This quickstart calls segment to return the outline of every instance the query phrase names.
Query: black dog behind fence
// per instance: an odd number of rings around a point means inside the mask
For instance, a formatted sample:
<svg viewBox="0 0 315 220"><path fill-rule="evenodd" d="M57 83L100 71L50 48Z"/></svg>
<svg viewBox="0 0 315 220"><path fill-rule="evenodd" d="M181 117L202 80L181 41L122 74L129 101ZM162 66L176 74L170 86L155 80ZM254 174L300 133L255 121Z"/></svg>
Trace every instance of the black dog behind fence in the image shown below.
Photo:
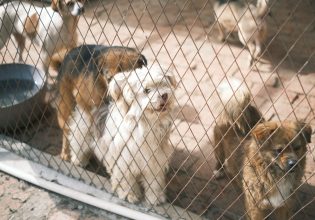
<svg viewBox="0 0 315 220"><path fill-rule="evenodd" d="M63 14L74 17L72 24L56 25L64 22L65 16L53 17L62 12L52 10L47 12L31 10L25 4L30 4L42 8L43 2L18 3L10 8L10 2L0 0L0 58L0 120L13 119L12 123L2 123L0 129L3 134L31 146L27 151L20 151L17 144L8 144L8 138L2 135L0 143L9 150L61 172L89 183L111 193L114 203L124 200L130 203L136 203L141 211L159 208L163 214L174 208L177 218L193 218L190 213L208 219L311 219L315 218L314 208L315 188L314 168L315 164L313 130L315 126L314 116L315 100L314 62L315 6L311 0L290 1L260 0L255 1L243 0L231 1L198 0L194 1L162 0L157 1L143 0L125 1L121 0L97 1L54 0L44 5L49 8L53 5L63 5L68 8ZM87 43L90 51L76 50L77 55L64 63L64 58L70 50ZM25 45L24 53L19 61L18 49ZM106 45L106 53L97 45ZM50 63L48 71L44 70L48 59ZM37 80L39 72L44 79ZM31 66L36 67L36 75L32 70ZM44 18L41 13L52 15ZM29 101L30 95L37 99ZM19 117L12 114L24 115Z"/></svg>

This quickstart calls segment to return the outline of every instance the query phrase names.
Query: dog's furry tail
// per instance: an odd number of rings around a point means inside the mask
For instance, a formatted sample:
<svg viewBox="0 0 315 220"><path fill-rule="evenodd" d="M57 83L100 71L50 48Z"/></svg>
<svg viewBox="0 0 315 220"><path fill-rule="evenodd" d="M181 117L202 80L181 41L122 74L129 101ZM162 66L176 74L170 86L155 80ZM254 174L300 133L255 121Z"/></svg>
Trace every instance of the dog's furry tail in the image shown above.
<svg viewBox="0 0 315 220"><path fill-rule="evenodd" d="M258 0L257 2L257 6L256 6L258 10L258 16L262 18L263 17L267 14L269 6L268 8L268 4L269 0Z"/></svg>
<svg viewBox="0 0 315 220"><path fill-rule="evenodd" d="M263 120L260 112L255 107L250 104L251 100L251 96L248 88L237 79L233 78L229 78L220 84L218 88L218 93L221 101L224 106L224 110L220 115L217 122L220 124L230 125L238 129L243 132L248 133L259 121Z"/></svg>

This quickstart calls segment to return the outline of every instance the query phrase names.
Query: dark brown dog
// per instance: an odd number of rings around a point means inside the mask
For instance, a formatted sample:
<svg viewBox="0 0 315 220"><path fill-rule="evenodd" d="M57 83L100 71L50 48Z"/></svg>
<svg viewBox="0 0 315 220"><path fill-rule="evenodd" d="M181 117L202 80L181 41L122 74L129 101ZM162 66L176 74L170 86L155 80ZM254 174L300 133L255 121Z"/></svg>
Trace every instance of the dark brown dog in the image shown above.
<svg viewBox="0 0 315 220"><path fill-rule="evenodd" d="M304 172L305 164L306 145L310 142L312 132L311 127L302 122L297 121L269 122L265 122L262 118L260 113L255 107L250 105L250 96L248 90L241 88L232 97L227 88L220 95L225 105L225 111L221 114L214 131L215 146L216 146L215 152L218 163L216 173L217 177L222 176L223 169L229 177L236 180L236 182L242 189L244 193L246 210L248 219L256 220L265 219L265 210L273 209L278 219L289 219L292 202L292 194L299 185Z"/></svg>
<svg viewBox="0 0 315 220"><path fill-rule="evenodd" d="M60 68L57 79L59 92L57 103L58 122L60 127L63 131L63 140L61 156L64 160L70 160L69 139L71 135L69 132L69 125L72 113L75 107L79 107L83 111L89 115L92 115L92 110L100 106L103 101L104 103L107 92L107 87L109 79L117 73L119 72L132 70L147 65L147 61L145 57L136 50L132 48L124 47L109 47L98 45L83 45L70 51L66 56Z"/></svg>

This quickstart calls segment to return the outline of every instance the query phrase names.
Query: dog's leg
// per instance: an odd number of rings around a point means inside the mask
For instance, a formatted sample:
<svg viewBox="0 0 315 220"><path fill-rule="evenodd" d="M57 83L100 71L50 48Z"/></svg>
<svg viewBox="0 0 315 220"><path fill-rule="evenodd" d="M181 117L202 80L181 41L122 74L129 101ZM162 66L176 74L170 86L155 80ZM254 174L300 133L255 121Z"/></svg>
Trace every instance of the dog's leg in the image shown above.
<svg viewBox="0 0 315 220"><path fill-rule="evenodd" d="M65 80L60 82L60 87L59 94L60 96L58 100L57 107L57 113L58 123L60 127L63 131L63 138L61 155L60 155L63 160L70 160L70 153L68 137L69 135L69 119L72 111L73 111L75 103L72 93L71 83L69 81Z"/></svg>
<svg viewBox="0 0 315 220"><path fill-rule="evenodd" d="M261 43L257 38L255 41L255 48L254 55L253 56L256 61L257 59L261 53L262 48L261 47Z"/></svg>
<svg viewBox="0 0 315 220"><path fill-rule="evenodd" d="M216 25L219 33L218 34L218 39L221 43L222 42L225 40L225 30L222 24L221 26L218 21L217 21Z"/></svg>
<svg viewBox="0 0 315 220"><path fill-rule="evenodd" d="M222 137L221 133L222 131L216 126L214 130L214 145L215 149L214 149L216 160L216 169L213 173L214 177L218 179L223 177L224 175L223 168L225 160L225 156L222 141Z"/></svg>
<svg viewBox="0 0 315 220"><path fill-rule="evenodd" d="M111 179L112 188L113 192L116 192L119 198L125 200L123 199L127 199L129 203L134 203L139 201L140 195L140 189L139 185L136 180L136 174L130 171L131 167L127 167L125 162L123 158L119 158L116 165L113 168Z"/></svg>
<svg viewBox="0 0 315 220"><path fill-rule="evenodd" d="M68 136L69 131L66 131L66 129L63 129L63 133L62 148L62 152L61 150L60 156L63 160L68 161L70 161L70 149L69 145Z"/></svg>
<svg viewBox="0 0 315 220"><path fill-rule="evenodd" d="M14 33L13 35L18 45L18 46L19 62L23 62L23 54L25 47L25 37L22 35L18 33Z"/></svg>
<svg viewBox="0 0 315 220"><path fill-rule="evenodd" d="M166 197L164 192L163 191L165 188L165 173L162 169L154 168L151 167L151 170L148 165L145 170L143 175L143 179L142 181L144 186L145 194L146 201L150 204L153 204L155 205L166 202ZM158 163L157 166L159 166Z"/></svg>
<svg viewBox="0 0 315 220"><path fill-rule="evenodd" d="M73 116L69 126L70 130L68 138L70 147L71 161L73 164L82 166L86 166L88 163L92 153L92 148L91 150L90 146L92 143L93 138L91 132L90 134L90 129L92 124L90 115L79 106L77 104L77 106L73 114Z"/></svg>
<svg viewBox="0 0 315 220"><path fill-rule="evenodd" d="M245 195L245 199L246 215L248 220L263 220L264 218L264 212L260 209L258 207L257 202L259 199L260 199L258 195L257 198L253 199L258 193L255 193L254 190L251 190L246 188L244 191ZM256 201L255 199L257 199L258 200ZM256 186L251 186L254 187Z"/></svg>
<svg viewBox="0 0 315 220"><path fill-rule="evenodd" d="M51 76L49 74L49 66L51 61L51 57L49 56L47 52L41 52L45 54L44 55L42 59L43 69L45 73L46 77L47 77Z"/></svg>
<svg viewBox="0 0 315 220"><path fill-rule="evenodd" d="M248 67L251 67L252 66L254 61L255 61L256 47L255 43L250 41L248 43L247 41L247 46L249 50L248 63Z"/></svg>

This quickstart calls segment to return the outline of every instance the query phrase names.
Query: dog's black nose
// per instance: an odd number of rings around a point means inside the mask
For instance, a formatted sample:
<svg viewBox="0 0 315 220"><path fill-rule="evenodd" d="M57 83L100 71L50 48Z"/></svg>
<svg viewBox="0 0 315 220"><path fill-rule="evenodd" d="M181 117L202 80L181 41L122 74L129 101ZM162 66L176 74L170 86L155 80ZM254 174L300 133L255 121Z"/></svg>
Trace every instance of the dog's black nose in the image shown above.
<svg viewBox="0 0 315 220"><path fill-rule="evenodd" d="M167 101L168 97L168 94L163 94L162 97L163 101Z"/></svg>
<svg viewBox="0 0 315 220"><path fill-rule="evenodd" d="M288 169L288 170L292 170L295 166L297 162L297 160L291 159L289 159L287 163Z"/></svg>

